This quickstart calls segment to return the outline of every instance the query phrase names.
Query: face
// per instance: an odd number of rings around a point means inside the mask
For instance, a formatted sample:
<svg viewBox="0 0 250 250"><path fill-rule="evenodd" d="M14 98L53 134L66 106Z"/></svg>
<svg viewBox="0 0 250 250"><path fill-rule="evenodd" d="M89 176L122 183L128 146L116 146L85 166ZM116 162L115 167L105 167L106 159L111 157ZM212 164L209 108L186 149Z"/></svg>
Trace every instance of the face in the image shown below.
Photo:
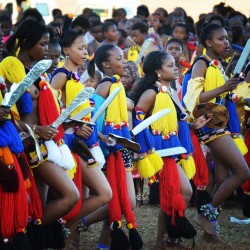
<svg viewBox="0 0 250 250"><path fill-rule="evenodd" d="M89 77L87 81L85 82L85 86L88 87L93 87L95 90L98 84L98 79L96 78Z"/></svg>
<svg viewBox="0 0 250 250"><path fill-rule="evenodd" d="M112 50L110 50L110 55L107 62L105 62L106 67L113 75L116 74L120 76L124 75L126 70L126 61L125 61L123 52L120 48L116 47Z"/></svg>
<svg viewBox="0 0 250 250"><path fill-rule="evenodd" d="M122 44L123 43L125 39L122 35L120 31L118 31L118 40L117 38L118 44Z"/></svg>
<svg viewBox="0 0 250 250"><path fill-rule="evenodd" d="M117 41L118 37L118 33L117 28L115 25L111 25L113 26L110 26L107 32L104 32L104 37L110 40L111 41L115 41L113 42Z"/></svg>
<svg viewBox="0 0 250 250"><path fill-rule="evenodd" d="M178 79L178 68L176 67L174 58L170 55L168 55L163 64L161 70L160 68L159 72L161 76L161 79L166 81L170 81Z"/></svg>
<svg viewBox="0 0 250 250"><path fill-rule="evenodd" d="M211 48L214 52L215 53L219 55L226 56L229 52L229 43L227 33L225 29L221 28L220 29L213 31L211 40L206 40L206 44L208 48Z"/></svg>
<svg viewBox="0 0 250 250"><path fill-rule="evenodd" d="M136 81L139 77L138 68L136 64L134 63L136 62L128 62L127 65L127 67L129 67L132 73L131 78L132 78L132 82Z"/></svg>
<svg viewBox="0 0 250 250"><path fill-rule="evenodd" d="M157 31L161 25L160 22L159 18L156 17L158 16L151 15L148 20L148 25L149 27L153 27L155 31L156 30Z"/></svg>
<svg viewBox="0 0 250 250"><path fill-rule="evenodd" d="M49 50L48 49L49 39L49 35L48 33L44 33L41 38L32 48L28 50L28 54L30 58L35 61L39 61L44 59L48 57Z"/></svg>
<svg viewBox="0 0 250 250"><path fill-rule="evenodd" d="M138 30L132 30L131 33L132 38L136 44L141 45L145 40L146 36L147 35L142 33Z"/></svg>
<svg viewBox="0 0 250 250"><path fill-rule="evenodd" d="M165 17L162 9L156 9L155 12L156 13L159 15L162 22L165 23L167 18Z"/></svg>
<svg viewBox="0 0 250 250"><path fill-rule="evenodd" d="M83 36L82 35L77 37L70 47L64 48L64 53L65 55L69 55L71 61L77 65L79 66L83 66L85 64L87 53L87 49L85 41Z"/></svg>
<svg viewBox="0 0 250 250"><path fill-rule="evenodd" d="M126 70L124 75L121 77L121 81L125 89L126 90L127 90L131 89L132 83L132 78L129 72L129 70Z"/></svg>
<svg viewBox="0 0 250 250"><path fill-rule="evenodd" d="M50 73L52 73L58 66L59 60L60 62L61 48L59 44L52 44L50 45L49 46L49 50L48 59L51 59L52 60L52 64L49 70L47 71Z"/></svg>
<svg viewBox="0 0 250 250"><path fill-rule="evenodd" d="M175 62L179 61L183 53L182 48L180 44L176 42L173 42L168 45L167 46L167 53L168 53L174 57L175 61Z"/></svg>
<svg viewBox="0 0 250 250"><path fill-rule="evenodd" d="M180 26L176 26L174 30L173 29L173 34L172 34L174 38L181 39L179 40L185 41L187 38L187 36L185 28Z"/></svg>
<svg viewBox="0 0 250 250"><path fill-rule="evenodd" d="M11 31L12 27L11 23L3 21L2 23L1 21L1 29L4 35L5 36L9 35Z"/></svg>
<svg viewBox="0 0 250 250"><path fill-rule="evenodd" d="M103 40L103 36L102 27L101 25L99 26L94 27L91 34L92 34L92 35L98 42L102 42Z"/></svg>

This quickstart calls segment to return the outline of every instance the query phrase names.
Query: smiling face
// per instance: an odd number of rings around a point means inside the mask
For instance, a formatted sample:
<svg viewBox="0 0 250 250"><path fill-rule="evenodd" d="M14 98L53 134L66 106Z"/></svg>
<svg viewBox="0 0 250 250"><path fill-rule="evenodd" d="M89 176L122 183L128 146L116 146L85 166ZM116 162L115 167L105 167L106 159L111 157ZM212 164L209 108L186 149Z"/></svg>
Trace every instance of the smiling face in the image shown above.
<svg viewBox="0 0 250 250"><path fill-rule="evenodd" d="M49 52L48 48L49 40L49 33L44 33L46 34L43 34L40 40L31 48L30 48L27 52L30 58L32 58L33 61L39 61L44 59L47 58Z"/></svg>
<svg viewBox="0 0 250 250"><path fill-rule="evenodd" d="M114 75L116 74L120 76L124 75L126 70L126 61L125 61L123 52L119 47L115 47L115 48L109 51L110 57L109 55L108 61L103 63L104 65L104 69Z"/></svg>
<svg viewBox="0 0 250 250"><path fill-rule="evenodd" d="M87 52L87 48L86 43L83 36L81 35L79 35L75 40L70 47L67 47L63 49L65 55L69 55L71 61L75 64L81 66L83 66L86 60Z"/></svg>
<svg viewBox="0 0 250 250"><path fill-rule="evenodd" d="M168 55L162 65L161 69L156 72L158 75L158 72L161 76L161 79L164 81L170 82L170 81L178 79L178 69L175 64L175 60L172 55Z"/></svg>
<svg viewBox="0 0 250 250"><path fill-rule="evenodd" d="M229 53L229 43L227 33L225 29L223 28L219 28L221 29L214 30L212 34L212 38L211 39L207 39L206 42L207 47L212 49L214 53L224 56Z"/></svg>

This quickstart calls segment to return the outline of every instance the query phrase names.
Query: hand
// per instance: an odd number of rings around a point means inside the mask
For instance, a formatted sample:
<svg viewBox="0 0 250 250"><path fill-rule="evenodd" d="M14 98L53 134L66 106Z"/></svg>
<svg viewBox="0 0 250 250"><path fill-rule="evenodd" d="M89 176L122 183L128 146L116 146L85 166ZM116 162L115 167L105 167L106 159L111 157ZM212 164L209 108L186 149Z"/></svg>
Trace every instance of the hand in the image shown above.
<svg viewBox="0 0 250 250"><path fill-rule="evenodd" d="M110 146L113 142L109 136L108 135L104 135L99 132L98 135L99 139L103 142L109 145L110 143Z"/></svg>
<svg viewBox="0 0 250 250"><path fill-rule="evenodd" d="M195 130L199 129L204 126L207 122L211 120L212 116L212 115L208 113L208 114L202 116L196 119L196 120L192 125L192 129Z"/></svg>
<svg viewBox="0 0 250 250"><path fill-rule="evenodd" d="M85 125L81 125L83 126L81 127L76 128L76 134L84 138L85 139L86 139L90 136L93 131L93 129L86 124L83 124Z"/></svg>
<svg viewBox="0 0 250 250"><path fill-rule="evenodd" d="M225 93L226 92L231 91L235 89L238 85L238 78L230 78L230 79L226 81L226 83L222 86Z"/></svg>
<svg viewBox="0 0 250 250"><path fill-rule="evenodd" d="M8 115L9 115L10 111L10 109L0 107L0 121L5 121L6 120Z"/></svg>
<svg viewBox="0 0 250 250"><path fill-rule="evenodd" d="M58 132L58 131L49 125L47 126L37 126L35 131L33 132L36 132L40 137L41 138L45 140L52 140L54 137Z"/></svg>
<svg viewBox="0 0 250 250"><path fill-rule="evenodd" d="M78 128L82 126L82 122L74 121L76 120L72 120L69 122L65 122L63 123L63 127L65 131L70 128L74 128L72 129Z"/></svg>

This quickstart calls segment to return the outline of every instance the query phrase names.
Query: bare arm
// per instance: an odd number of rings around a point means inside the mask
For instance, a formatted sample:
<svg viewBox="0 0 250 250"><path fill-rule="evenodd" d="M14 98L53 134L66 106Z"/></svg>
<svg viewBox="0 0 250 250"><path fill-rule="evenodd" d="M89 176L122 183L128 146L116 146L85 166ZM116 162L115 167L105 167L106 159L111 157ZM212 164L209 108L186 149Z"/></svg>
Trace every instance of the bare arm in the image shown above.
<svg viewBox="0 0 250 250"><path fill-rule="evenodd" d="M156 96L156 92L154 90L150 89L148 90L146 90L141 96L136 106L146 111L146 112L150 112L152 109L153 108Z"/></svg>
<svg viewBox="0 0 250 250"><path fill-rule="evenodd" d="M96 89L95 93L101 96L105 99L109 96L109 93L112 82L108 81L107 81L105 82L104 82L98 85Z"/></svg>
<svg viewBox="0 0 250 250"><path fill-rule="evenodd" d="M52 88L56 89L57 90L62 90L64 87L67 81L67 76L63 73L59 73L55 75L52 79L51 84Z"/></svg>

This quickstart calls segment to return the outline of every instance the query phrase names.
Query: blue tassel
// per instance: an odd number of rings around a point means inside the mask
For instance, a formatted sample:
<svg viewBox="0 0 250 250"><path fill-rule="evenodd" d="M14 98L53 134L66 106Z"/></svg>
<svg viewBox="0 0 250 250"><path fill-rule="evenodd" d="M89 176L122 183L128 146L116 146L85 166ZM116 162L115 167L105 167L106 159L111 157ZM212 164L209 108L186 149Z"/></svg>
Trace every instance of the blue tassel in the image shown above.
<svg viewBox="0 0 250 250"><path fill-rule="evenodd" d="M1 148L4 147L8 146L11 142L11 138L5 134L5 133L0 126L0 146Z"/></svg>
<svg viewBox="0 0 250 250"><path fill-rule="evenodd" d="M141 148L140 151L137 152L140 154L145 153L153 148L153 140L151 135L147 128L145 129L136 135L135 136L135 141L140 144ZM134 126L135 127L142 122L134 118L133 122ZM146 138L149 137L151 138Z"/></svg>
<svg viewBox="0 0 250 250"><path fill-rule="evenodd" d="M190 131L188 124L186 121L179 121L178 126L179 124L179 133L178 135L180 140L183 147L186 148L188 154L192 152L193 152L193 145L191 140Z"/></svg>
<svg viewBox="0 0 250 250"><path fill-rule="evenodd" d="M184 76L182 83L182 95L181 99L183 107L186 107L184 102L183 99L186 94L187 90L188 82L191 78L191 70L189 69Z"/></svg>
<svg viewBox="0 0 250 250"><path fill-rule="evenodd" d="M17 130L14 125L10 121L6 121L2 126L3 131L9 136L11 140L9 145L8 145L11 151L17 154L21 153L24 149L21 139L17 131Z"/></svg>
<svg viewBox="0 0 250 250"><path fill-rule="evenodd" d="M229 113L229 115L228 128L231 133L240 133L240 125L237 112L236 106L234 102L230 99L229 95L227 95L226 100L226 107Z"/></svg>
<svg viewBox="0 0 250 250"><path fill-rule="evenodd" d="M154 142L154 146L156 150L160 150L164 148L165 148L167 147L163 147L163 141L161 137L161 135L152 135L153 140ZM167 148L169 148L169 144L168 143Z"/></svg>
<svg viewBox="0 0 250 250"><path fill-rule="evenodd" d="M30 93L26 92L25 92L17 102L18 113L19 111L20 115L24 115L32 113L33 109L32 97L31 97Z"/></svg>

